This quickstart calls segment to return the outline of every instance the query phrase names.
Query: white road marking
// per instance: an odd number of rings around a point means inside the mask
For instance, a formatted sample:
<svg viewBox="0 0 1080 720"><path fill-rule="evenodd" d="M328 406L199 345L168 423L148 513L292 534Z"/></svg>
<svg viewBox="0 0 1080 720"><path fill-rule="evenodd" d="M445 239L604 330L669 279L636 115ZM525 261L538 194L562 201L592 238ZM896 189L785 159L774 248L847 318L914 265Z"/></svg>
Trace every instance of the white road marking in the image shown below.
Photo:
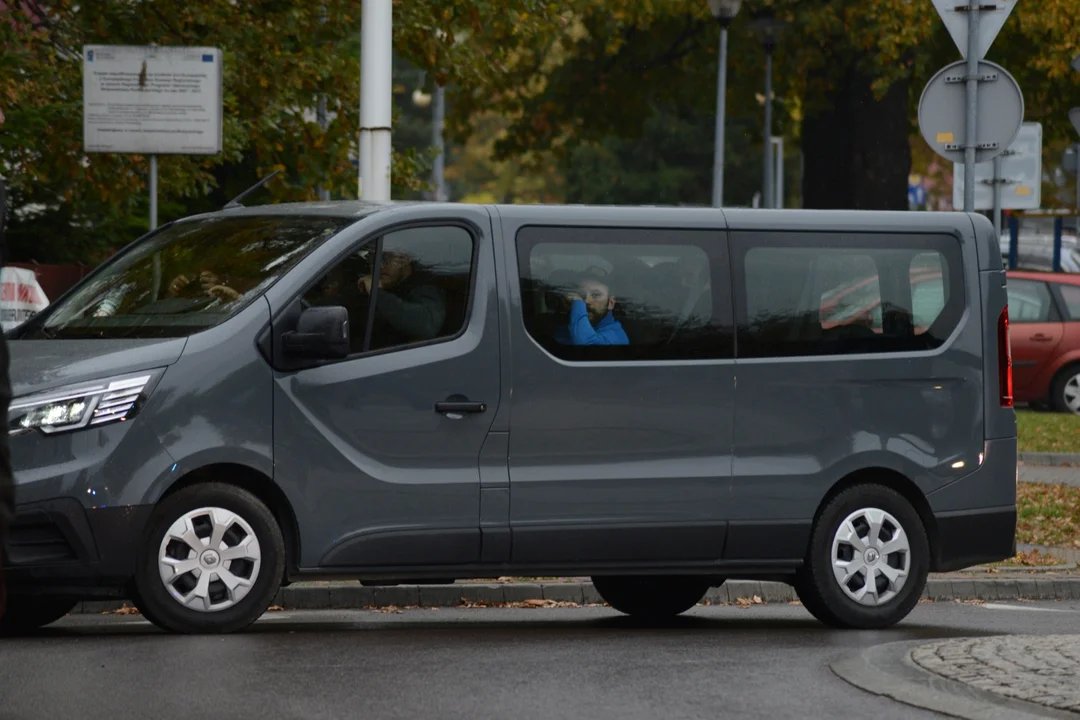
<svg viewBox="0 0 1080 720"><path fill-rule="evenodd" d="M1001 610L1013 610L1039 612L1075 612L1075 610L1069 609L1042 607L1038 606L1018 605L1013 605L993 603L988 602L978 606L988 609Z"/></svg>

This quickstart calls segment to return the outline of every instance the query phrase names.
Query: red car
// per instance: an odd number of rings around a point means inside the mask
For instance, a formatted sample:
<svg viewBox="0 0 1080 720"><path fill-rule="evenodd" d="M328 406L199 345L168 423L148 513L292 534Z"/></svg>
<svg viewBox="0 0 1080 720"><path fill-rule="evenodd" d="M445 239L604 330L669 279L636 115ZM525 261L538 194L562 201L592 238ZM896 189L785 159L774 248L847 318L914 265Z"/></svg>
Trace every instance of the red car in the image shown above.
<svg viewBox="0 0 1080 720"><path fill-rule="evenodd" d="M1080 274L1012 270L1007 272L1008 306L1014 381L1013 390L1015 401L1080 414Z"/></svg>

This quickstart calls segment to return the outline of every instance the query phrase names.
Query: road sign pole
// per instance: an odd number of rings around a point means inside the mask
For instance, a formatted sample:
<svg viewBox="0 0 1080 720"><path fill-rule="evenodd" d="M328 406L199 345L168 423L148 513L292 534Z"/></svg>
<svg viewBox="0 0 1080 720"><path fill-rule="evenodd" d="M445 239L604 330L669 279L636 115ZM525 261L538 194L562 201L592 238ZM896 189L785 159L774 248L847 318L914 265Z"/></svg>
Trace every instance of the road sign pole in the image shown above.
<svg viewBox="0 0 1080 720"><path fill-rule="evenodd" d="M774 174L772 146L772 92L773 50L771 46L766 46L765 108L765 126L763 136L764 158L763 200L765 208L774 208Z"/></svg>
<svg viewBox="0 0 1080 720"><path fill-rule="evenodd" d="M977 120L978 74L979 69L978 34L978 27L980 7L980 0L968 0L968 40L966 90L966 116L964 177L965 181L964 204L964 212L974 212L976 147L978 142Z"/></svg>
<svg viewBox="0 0 1080 720"><path fill-rule="evenodd" d="M1009 251L1008 262L1008 269L1016 269L1018 262L1018 216L1014 213L1009 217L1010 233Z"/></svg>
<svg viewBox="0 0 1080 720"><path fill-rule="evenodd" d="M1062 217L1059 216L1054 219L1053 232L1053 243L1052 266L1053 272L1061 272L1061 258L1062 240L1063 226Z"/></svg>
<svg viewBox="0 0 1080 720"><path fill-rule="evenodd" d="M1002 156L1000 155L993 159L993 220L996 236L1000 238L1001 230L1001 221L1002 205L1001 201L1002 171Z"/></svg>
<svg viewBox="0 0 1080 720"><path fill-rule="evenodd" d="M1076 176L1076 224L1075 233L1077 238L1080 239L1080 164L1078 164ZM1075 145L1077 157L1080 160L1080 144Z"/></svg>

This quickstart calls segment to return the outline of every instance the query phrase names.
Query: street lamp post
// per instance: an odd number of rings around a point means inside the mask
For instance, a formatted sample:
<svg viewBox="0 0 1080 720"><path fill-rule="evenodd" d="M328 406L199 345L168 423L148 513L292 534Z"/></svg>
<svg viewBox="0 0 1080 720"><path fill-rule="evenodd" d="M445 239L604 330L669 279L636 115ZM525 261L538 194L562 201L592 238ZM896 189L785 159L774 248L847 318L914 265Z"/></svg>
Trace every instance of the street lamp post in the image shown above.
<svg viewBox="0 0 1080 720"><path fill-rule="evenodd" d="M723 191L724 169L727 62L728 28L740 10L742 0L709 0L709 5L712 15L721 24L720 37L717 102L714 155L713 206L718 208L723 206Z"/></svg>
<svg viewBox="0 0 1080 720"><path fill-rule="evenodd" d="M433 186L432 199L438 202L445 202L448 198L445 185L445 145L444 136L445 114L445 89L436 83L433 94L429 94L418 88L413 92L413 104L422 110L432 105L432 144L437 151L432 170L432 182Z"/></svg>
<svg viewBox="0 0 1080 720"><path fill-rule="evenodd" d="M774 175L772 142L773 68L773 55L780 35L785 27L786 23L772 15L770 10L758 11L752 27L764 46L766 58L764 107L765 112L763 141L764 149L764 163L763 200L765 208L772 208L776 205L774 195Z"/></svg>
<svg viewBox="0 0 1080 720"><path fill-rule="evenodd" d="M439 202L444 202L448 199L445 186L445 146L444 135L445 113L445 89L436 83L434 93L433 124L432 140L437 152L433 165L434 201Z"/></svg>

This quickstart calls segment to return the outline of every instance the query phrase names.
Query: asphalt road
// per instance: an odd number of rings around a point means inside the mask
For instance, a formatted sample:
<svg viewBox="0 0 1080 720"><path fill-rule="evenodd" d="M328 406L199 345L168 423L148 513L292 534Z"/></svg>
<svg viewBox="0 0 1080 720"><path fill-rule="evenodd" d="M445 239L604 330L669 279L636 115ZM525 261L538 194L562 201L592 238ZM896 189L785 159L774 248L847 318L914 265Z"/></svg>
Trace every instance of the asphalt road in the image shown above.
<svg viewBox="0 0 1080 720"><path fill-rule="evenodd" d="M844 632L825 629L798 606L699 607L666 627L642 627L606 608L413 610L398 614L366 611L272 612L247 632L226 637L172 636L159 632L137 616L71 616L36 637L0 641L0 720L153 718L163 720L201 718L298 720L407 718L548 720L574 718L631 720L665 718L923 718L942 717L857 690L832 674L827 664L857 648L895 641L1000 634L1080 633L1080 602L965 605L950 603L921 604L904 623L886 632Z"/></svg>

